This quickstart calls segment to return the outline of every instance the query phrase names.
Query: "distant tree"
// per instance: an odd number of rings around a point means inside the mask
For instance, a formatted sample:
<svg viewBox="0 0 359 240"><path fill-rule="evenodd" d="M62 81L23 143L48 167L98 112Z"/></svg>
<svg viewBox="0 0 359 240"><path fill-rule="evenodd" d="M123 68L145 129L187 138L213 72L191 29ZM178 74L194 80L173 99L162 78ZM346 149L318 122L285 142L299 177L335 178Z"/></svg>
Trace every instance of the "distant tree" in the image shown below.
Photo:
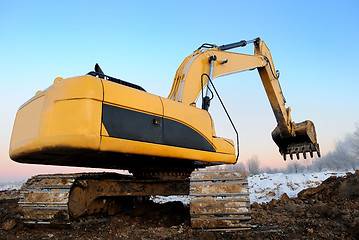
<svg viewBox="0 0 359 240"><path fill-rule="evenodd" d="M323 170L337 170L335 171L343 170L347 170L346 168L346 164L345 157L341 151L337 148L332 152L330 152L326 155L320 160L323 164Z"/></svg>
<svg viewBox="0 0 359 240"><path fill-rule="evenodd" d="M307 167L305 167L297 161L295 159L294 161L288 164L287 167L286 172L289 173L297 173L304 172L306 168Z"/></svg>
<svg viewBox="0 0 359 240"><path fill-rule="evenodd" d="M260 172L268 173L266 174L271 174L283 172L283 169L274 168L268 167L264 167L266 168L262 168L261 167Z"/></svg>
<svg viewBox="0 0 359 240"><path fill-rule="evenodd" d="M221 169L232 170L233 170L233 166L235 166L233 164L229 164L227 165L228 164L224 165L225 166L221 167Z"/></svg>
<svg viewBox="0 0 359 240"><path fill-rule="evenodd" d="M356 125L356 130L352 133L347 135L344 139L337 142L334 150L328 153L320 158L314 159L310 165L307 161L307 167L308 171L339 170L354 170L359 169L359 121Z"/></svg>
<svg viewBox="0 0 359 240"><path fill-rule="evenodd" d="M273 172L272 168L270 167L266 167L262 169L262 172L269 174L272 174Z"/></svg>
<svg viewBox="0 0 359 240"><path fill-rule="evenodd" d="M314 160L313 161L311 166L311 170L313 171L317 171L320 172L324 170L324 162L321 160L324 158L318 158Z"/></svg>
<svg viewBox="0 0 359 240"><path fill-rule="evenodd" d="M349 135L342 141L337 144L335 152L335 156L340 165L340 170L355 170L359 162L358 161L353 150L353 144L352 140L353 135Z"/></svg>
<svg viewBox="0 0 359 240"><path fill-rule="evenodd" d="M307 156L306 159L303 159L302 164L304 166L305 166L307 172L310 172L311 170L312 165L313 161L313 158L308 157L308 154L305 155Z"/></svg>
<svg viewBox="0 0 359 240"><path fill-rule="evenodd" d="M318 171L329 170L343 171L354 170L359 167L359 162L351 152L351 147L349 139L351 139L351 136L347 136L344 140L338 141L334 150L328 153L321 158L314 160L311 168Z"/></svg>
<svg viewBox="0 0 359 240"><path fill-rule="evenodd" d="M239 161L233 166L233 169L238 171L245 172L246 172L246 167L244 163L245 162Z"/></svg>
<svg viewBox="0 0 359 240"><path fill-rule="evenodd" d="M359 161L359 121L356 125L356 129L354 133L349 137L348 141L351 148L351 152L355 158Z"/></svg>
<svg viewBox="0 0 359 240"><path fill-rule="evenodd" d="M221 166L214 169L224 169L228 170L233 171L233 170L243 172L247 172L246 166L245 165L242 161L238 161L236 164L232 164L218 165Z"/></svg>
<svg viewBox="0 0 359 240"><path fill-rule="evenodd" d="M247 160L247 166L249 174L258 174L260 169L260 163L257 156L255 155L253 156Z"/></svg>

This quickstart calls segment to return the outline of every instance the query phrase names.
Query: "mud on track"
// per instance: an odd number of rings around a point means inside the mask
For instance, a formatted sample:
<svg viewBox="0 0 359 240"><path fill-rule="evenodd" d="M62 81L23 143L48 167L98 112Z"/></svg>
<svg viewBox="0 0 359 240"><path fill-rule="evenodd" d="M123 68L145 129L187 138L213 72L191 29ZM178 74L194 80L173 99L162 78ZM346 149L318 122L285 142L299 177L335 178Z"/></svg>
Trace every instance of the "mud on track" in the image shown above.
<svg viewBox="0 0 359 240"><path fill-rule="evenodd" d="M256 203L252 204L252 223L255 227L251 231L237 232L211 232L200 230L192 230L189 225L189 207L184 205L180 202L172 202L161 204L149 201L130 209L126 209L122 213L111 216L91 216L74 221L72 228L52 228L40 227L32 228L25 226L21 223L17 205L19 194L18 190L0 191L0 239L267 239L359 239L359 170L354 174L349 174L344 177L331 177L315 188L306 189L299 193L297 198L290 198L284 194L280 199L261 204Z"/></svg>

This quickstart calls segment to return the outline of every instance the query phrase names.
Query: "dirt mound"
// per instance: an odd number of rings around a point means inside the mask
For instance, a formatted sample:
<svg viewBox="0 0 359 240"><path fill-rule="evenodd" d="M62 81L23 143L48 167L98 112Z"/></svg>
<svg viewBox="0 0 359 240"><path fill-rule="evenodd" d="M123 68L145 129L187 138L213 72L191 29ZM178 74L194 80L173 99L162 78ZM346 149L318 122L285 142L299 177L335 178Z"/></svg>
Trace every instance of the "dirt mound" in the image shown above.
<svg viewBox="0 0 359 240"><path fill-rule="evenodd" d="M315 188L309 188L302 191L298 194L298 198L303 199L313 199L317 201L327 202L332 201L352 200L359 199L359 169L354 174L348 173L346 177L341 177L341 178L333 176L322 182L322 184Z"/></svg>
<svg viewBox="0 0 359 240"><path fill-rule="evenodd" d="M72 227L63 229L45 228L29 228L21 223L17 205L19 191L6 191L0 192L0 239L290 239L359 239L359 170L354 174L349 174L344 177L331 177L316 188L306 189L299 193L297 198L290 198L284 193L280 199L260 204L256 203L252 204L252 221L253 227L250 231L238 232L210 232L205 230L192 230L190 226L189 207L180 202L173 202L162 204L149 202L144 202L136 207L112 216L92 216L80 219L74 222Z"/></svg>
<svg viewBox="0 0 359 240"><path fill-rule="evenodd" d="M297 198L290 198L284 193L279 200L273 200L269 203L257 204L252 204L253 213L252 215L255 221L260 225L264 225L268 222L275 223L280 228L293 232L301 233L302 238L323 238L339 239L343 238L348 239L355 239L359 238L359 172L358 170L353 174L349 173L344 177L330 177L317 187L305 189L299 193Z"/></svg>

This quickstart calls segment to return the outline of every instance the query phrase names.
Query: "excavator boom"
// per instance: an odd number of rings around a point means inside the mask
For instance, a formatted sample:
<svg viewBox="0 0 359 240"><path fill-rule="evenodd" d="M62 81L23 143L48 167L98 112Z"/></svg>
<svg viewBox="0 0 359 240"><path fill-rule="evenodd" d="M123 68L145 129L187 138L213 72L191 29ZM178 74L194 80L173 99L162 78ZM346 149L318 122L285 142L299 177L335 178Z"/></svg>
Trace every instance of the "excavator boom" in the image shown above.
<svg viewBox="0 0 359 240"><path fill-rule="evenodd" d="M314 124L308 120L297 124L292 122L290 113L291 109L285 107L285 100L278 80L279 76L279 72L275 70L271 54L267 46L260 38L258 38L248 41L243 40L239 42L220 46L219 47L213 44L204 44L191 55L186 58L177 71L169 98L173 100L187 104L194 104L197 100L201 92L203 93L205 85L208 87L208 79L202 79L201 76L205 73L212 79L222 76L243 71L257 69L261 78L262 82L277 122L277 126L272 133L272 138L278 146L281 154L285 160L288 153L291 158L294 153L298 159L301 152L306 159L306 153L310 153L311 157L315 151L320 156L319 144L317 142ZM255 45L254 55L241 54L227 51L227 50L239 47L243 47L251 43ZM207 105L204 109L208 109L209 104L207 101Z"/></svg>

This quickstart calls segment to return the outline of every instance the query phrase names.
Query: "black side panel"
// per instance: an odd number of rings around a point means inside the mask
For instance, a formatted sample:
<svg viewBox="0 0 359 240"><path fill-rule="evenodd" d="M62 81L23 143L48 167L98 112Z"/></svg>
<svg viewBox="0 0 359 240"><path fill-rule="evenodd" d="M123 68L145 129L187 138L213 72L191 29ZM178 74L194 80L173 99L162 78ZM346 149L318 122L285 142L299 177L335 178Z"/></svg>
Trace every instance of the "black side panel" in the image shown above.
<svg viewBox="0 0 359 240"><path fill-rule="evenodd" d="M148 114L122 108L106 104L103 104L103 123L110 137L147 142L192 149L214 152L216 151L211 144L200 134L191 128L183 124L173 120L163 118Z"/></svg>
<svg viewBox="0 0 359 240"><path fill-rule="evenodd" d="M187 148L206 151L215 152L215 150L211 144L201 135L197 132L191 128L183 124L173 120L168 119L164 119L164 144L167 145Z"/></svg>
<svg viewBox="0 0 359 240"><path fill-rule="evenodd" d="M103 123L110 137L120 138L125 139L146 142L162 144L162 118L152 115L134 111L106 104L103 104Z"/></svg>

